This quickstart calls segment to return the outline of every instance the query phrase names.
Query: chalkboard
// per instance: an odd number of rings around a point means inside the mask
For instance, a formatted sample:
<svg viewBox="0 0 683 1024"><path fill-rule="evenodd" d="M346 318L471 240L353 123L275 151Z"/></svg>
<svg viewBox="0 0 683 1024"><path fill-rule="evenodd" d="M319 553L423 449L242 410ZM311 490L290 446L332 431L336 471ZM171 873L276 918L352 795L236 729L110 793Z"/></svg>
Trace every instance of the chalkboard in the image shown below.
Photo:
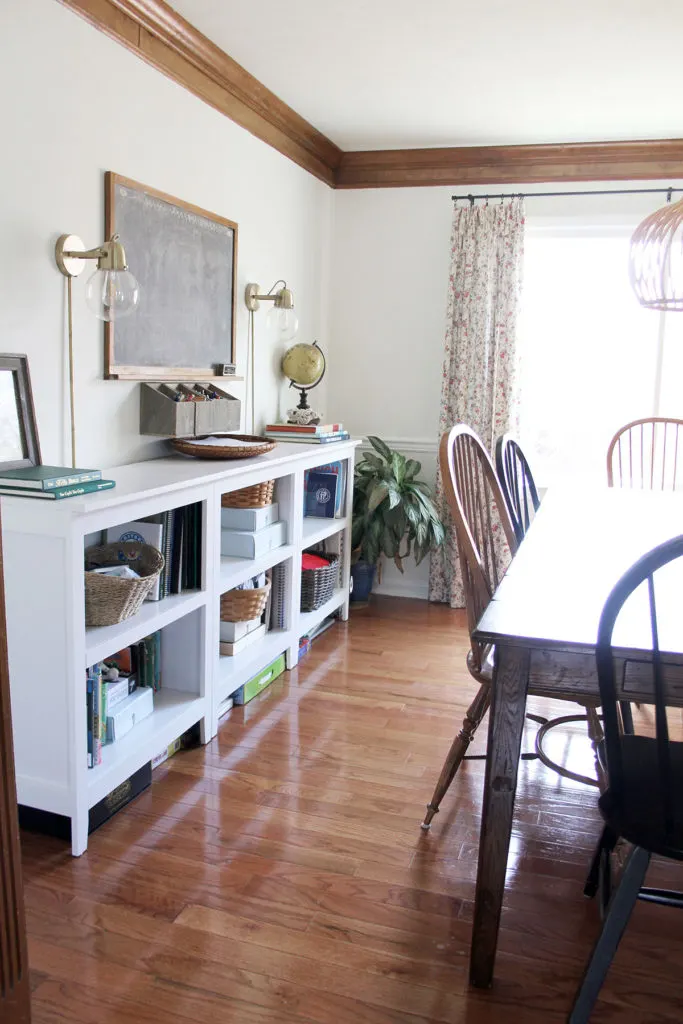
<svg viewBox="0 0 683 1024"><path fill-rule="evenodd" d="M105 324L105 377L112 379L206 379L214 375L216 364L235 363L235 295L237 248L237 227L235 223L109 171L105 177L105 237L118 234L126 252L128 266L140 284L140 304L132 314L113 323Z"/></svg>

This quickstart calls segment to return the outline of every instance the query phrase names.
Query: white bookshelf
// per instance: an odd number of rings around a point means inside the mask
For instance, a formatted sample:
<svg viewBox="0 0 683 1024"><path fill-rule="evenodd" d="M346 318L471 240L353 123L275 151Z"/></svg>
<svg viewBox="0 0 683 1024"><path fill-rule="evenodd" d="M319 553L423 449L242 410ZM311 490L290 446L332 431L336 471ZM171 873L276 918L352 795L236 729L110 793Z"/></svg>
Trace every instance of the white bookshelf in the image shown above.
<svg viewBox="0 0 683 1024"><path fill-rule="evenodd" d="M267 456L230 462L205 462L176 456L123 466L107 472L117 481L115 489L54 503L5 496L1 499L10 676L18 800L21 804L70 817L73 853L80 856L88 847L88 810L196 722L204 744L216 734L219 704L283 652L289 671L297 664L299 638L336 610L348 618L350 539L354 442L342 442L330 447L281 443ZM202 589L144 604L136 616L110 627L85 628L82 552L93 534L108 527L196 502L203 503ZM162 687L154 696L154 713L117 742L104 746L101 765L87 769L85 668L157 630L162 630ZM286 565L285 624L233 657L219 655L220 594L279 563ZM220 495L274 477L280 517L287 522L287 543L253 560L220 556ZM324 540L330 550L341 552L340 584L330 600L316 612L300 612L300 552ZM343 517L332 520L303 518L304 470L337 460L347 460L347 487Z"/></svg>

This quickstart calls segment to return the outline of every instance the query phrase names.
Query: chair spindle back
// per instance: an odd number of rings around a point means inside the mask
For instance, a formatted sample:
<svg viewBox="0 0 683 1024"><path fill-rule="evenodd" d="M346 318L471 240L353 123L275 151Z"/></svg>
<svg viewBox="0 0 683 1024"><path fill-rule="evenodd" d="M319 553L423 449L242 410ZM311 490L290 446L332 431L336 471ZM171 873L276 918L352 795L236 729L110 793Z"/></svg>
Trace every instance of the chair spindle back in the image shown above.
<svg viewBox="0 0 683 1024"><path fill-rule="evenodd" d="M683 486L683 471L678 470L678 459L679 449L683 460L683 420L660 417L650 417L633 421L620 428L611 440L607 455L607 467L608 485L644 489L674 490L678 485Z"/></svg>
<svg viewBox="0 0 683 1024"><path fill-rule="evenodd" d="M517 541L493 464L480 439L473 430L464 424L458 424L442 436L440 447L440 467L446 496L454 522L465 595L469 629L471 634L493 595L512 556L517 548ZM473 641L472 650L476 668L480 668L485 651Z"/></svg>
<svg viewBox="0 0 683 1024"><path fill-rule="evenodd" d="M523 539L535 513L539 508L540 500L529 464L519 444L507 433L498 438L495 447L496 472L518 543Z"/></svg>
<svg viewBox="0 0 683 1024"><path fill-rule="evenodd" d="M622 748L629 736L624 736L617 711L618 697L616 687L617 668L612 640L614 628L620 613L629 597L642 585L646 584L651 652L649 661L655 710L655 736L645 741L655 744L660 786L657 793L652 793L652 801L657 803L661 814L661 826L666 835L671 835L674 819L674 801L681 798L676 792L671 767L671 747L666 710L666 700L660 644L660 635L655 588L656 571L683 555L683 535L662 543L642 557L625 573L612 590L603 609L599 625L596 652L598 677L603 715L609 787L610 794L618 803L624 792L624 762Z"/></svg>

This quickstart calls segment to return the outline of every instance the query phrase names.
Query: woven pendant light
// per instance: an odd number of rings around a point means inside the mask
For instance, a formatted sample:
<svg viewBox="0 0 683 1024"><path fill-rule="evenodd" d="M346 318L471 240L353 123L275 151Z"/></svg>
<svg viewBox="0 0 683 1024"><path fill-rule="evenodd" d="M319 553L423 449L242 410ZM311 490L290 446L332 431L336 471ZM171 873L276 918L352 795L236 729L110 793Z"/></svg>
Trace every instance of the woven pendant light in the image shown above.
<svg viewBox="0 0 683 1024"><path fill-rule="evenodd" d="M630 246L629 269L631 284L640 304L647 308L665 311L683 310L683 199L673 204L669 202L661 209L646 217L633 233Z"/></svg>

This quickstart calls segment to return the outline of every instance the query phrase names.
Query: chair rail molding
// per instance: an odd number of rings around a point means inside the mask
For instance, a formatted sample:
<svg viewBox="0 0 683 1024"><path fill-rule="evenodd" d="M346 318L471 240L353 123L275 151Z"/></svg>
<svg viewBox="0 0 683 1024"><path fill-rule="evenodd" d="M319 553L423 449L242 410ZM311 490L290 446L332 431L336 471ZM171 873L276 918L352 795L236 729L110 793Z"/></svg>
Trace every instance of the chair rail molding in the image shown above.
<svg viewBox="0 0 683 1024"><path fill-rule="evenodd" d="M163 0L58 0L164 74L333 188L357 189L420 186L472 186L497 184L679 179L683 165L683 139L502 146L486 146L345 152L285 103Z"/></svg>
<svg viewBox="0 0 683 1024"><path fill-rule="evenodd" d="M375 435L380 437L389 447L402 453L402 454L430 456L437 457L439 441L435 439L395 437L380 435ZM374 451L366 436L362 439L360 451Z"/></svg>

